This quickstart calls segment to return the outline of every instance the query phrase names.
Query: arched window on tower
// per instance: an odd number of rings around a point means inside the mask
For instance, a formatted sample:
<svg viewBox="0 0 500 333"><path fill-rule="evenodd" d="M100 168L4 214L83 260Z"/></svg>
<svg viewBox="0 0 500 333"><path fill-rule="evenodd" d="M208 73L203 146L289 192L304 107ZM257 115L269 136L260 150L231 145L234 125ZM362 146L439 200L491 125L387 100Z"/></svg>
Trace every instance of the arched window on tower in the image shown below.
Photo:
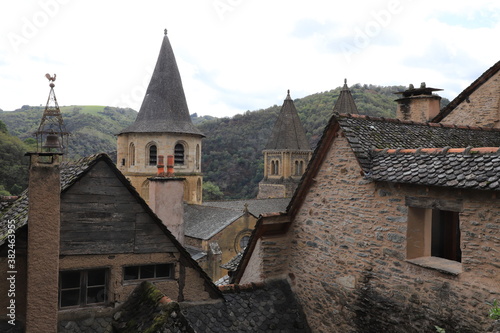
<svg viewBox="0 0 500 333"><path fill-rule="evenodd" d="M199 170L200 168L200 147L199 143L196 147L196 169Z"/></svg>
<svg viewBox="0 0 500 333"><path fill-rule="evenodd" d="M271 175L274 175L275 173L275 162L273 161L271 161Z"/></svg>
<svg viewBox="0 0 500 333"><path fill-rule="evenodd" d="M157 146L153 144L149 148L149 165L157 165Z"/></svg>
<svg viewBox="0 0 500 333"><path fill-rule="evenodd" d="M129 150L129 165L131 166L135 165L135 147L134 143L130 143Z"/></svg>
<svg viewBox="0 0 500 333"><path fill-rule="evenodd" d="M184 145L180 143L178 143L175 145L174 152L174 164L177 165L184 165L185 161L185 157L184 153L185 153Z"/></svg>
<svg viewBox="0 0 500 333"><path fill-rule="evenodd" d="M197 182L196 200L197 202L201 202L202 200L202 186L201 179L198 179Z"/></svg>
<svg viewBox="0 0 500 333"><path fill-rule="evenodd" d="M295 176L299 176L300 175L300 171L299 167L300 169L299 161L295 161Z"/></svg>
<svg viewBox="0 0 500 333"><path fill-rule="evenodd" d="M279 171L279 161L276 161L275 166L275 175L279 175L280 174Z"/></svg>
<svg viewBox="0 0 500 333"><path fill-rule="evenodd" d="M299 165L299 169L300 171L299 175L302 175L304 172L304 161L300 161Z"/></svg>

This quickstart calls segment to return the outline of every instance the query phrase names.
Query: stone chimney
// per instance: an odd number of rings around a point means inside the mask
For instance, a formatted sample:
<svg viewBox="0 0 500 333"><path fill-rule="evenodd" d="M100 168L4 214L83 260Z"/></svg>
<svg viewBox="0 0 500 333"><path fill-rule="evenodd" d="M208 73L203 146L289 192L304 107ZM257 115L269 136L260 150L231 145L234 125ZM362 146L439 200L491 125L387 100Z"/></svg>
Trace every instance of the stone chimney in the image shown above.
<svg viewBox="0 0 500 333"><path fill-rule="evenodd" d="M184 213L183 206L184 184L184 178L174 177L173 171L174 161L174 156L171 155L167 156L167 173L165 173L164 156L160 155L158 158L158 172L156 177L149 178L150 183L149 188L149 204L154 213L161 219L163 223L182 245L184 245L184 233L185 228L183 219Z"/></svg>
<svg viewBox="0 0 500 333"><path fill-rule="evenodd" d="M395 101L398 103L396 114L396 118L403 120L408 120L418 122L427 122L433 119L440 111L440 103L441 97L432 93L435 91L440 91L443 89L427 88L425 82L422 82L420 88L415 88L411 83L408 89L402 92L395 93L403 96Z"/></svg>
<svg viewBox="0 0 500 333"><path fill-rule="evenodd" d="M30 157L29 180L28 196L29 200L28 213L27 271L27 292L26 301L27 305L26 318L26 332L56 332L58 319L58 294L60 223L60 165L61 153L39 152L37 153L27 153Z"/></svg>

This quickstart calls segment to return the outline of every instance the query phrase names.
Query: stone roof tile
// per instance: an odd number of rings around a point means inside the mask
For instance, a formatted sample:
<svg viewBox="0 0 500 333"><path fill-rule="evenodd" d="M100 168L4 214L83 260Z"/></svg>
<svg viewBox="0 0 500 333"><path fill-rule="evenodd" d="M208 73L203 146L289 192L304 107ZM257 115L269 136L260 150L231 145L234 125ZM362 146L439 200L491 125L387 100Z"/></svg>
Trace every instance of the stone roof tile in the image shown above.
<svg viewBox="0 0 500 333"><path fill-rule="evenodd" d="M207 240L244 215L243 210L238 211L230 209L191 204L184 204L185 235L190 237Z"/></svg>
<svg viewBox="0 0 500 333"><path fill-rule="evenodd" d="M418 152L414 149L406 149L397 151L393 149L387 150L373 150L372 155L372 167L370 176L372 180L425 185L430 185L481 190L500 190L499 179L495 170L500 168L500 160L498 154L500 149L495 147L482 147L467 149L463 148L457 149L453 148L446 151L439 149L422 149Z"/></svg>
<svg viewBox="0 0 500 333"><path fill-rule="evenodd" d="M369 174L371 167L371 158L370 154L372 149L415 149L423 147L425 149L431 148L458 147L500 147L500 130L480 128L472 129L468 127L440 124L440 126L434 126L429 123L420 123L409 121L371 117L360 115L338 114L334 116L352 147L364 172Z"/></svg>

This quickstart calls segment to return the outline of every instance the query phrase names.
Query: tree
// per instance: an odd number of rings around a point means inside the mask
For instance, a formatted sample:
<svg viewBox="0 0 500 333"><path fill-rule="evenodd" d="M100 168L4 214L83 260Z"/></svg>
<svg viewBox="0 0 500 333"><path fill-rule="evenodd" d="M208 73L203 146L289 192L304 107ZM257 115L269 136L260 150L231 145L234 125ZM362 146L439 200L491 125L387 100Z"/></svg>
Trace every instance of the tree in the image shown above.
<svg viewBox="0 0 500 333"><path fill-rule="evenodd" d="M223 194L219 187L215 184L209 181L207 181L203 183L203 196L204 200L209 201L219 200L223 198Z"/></svg>

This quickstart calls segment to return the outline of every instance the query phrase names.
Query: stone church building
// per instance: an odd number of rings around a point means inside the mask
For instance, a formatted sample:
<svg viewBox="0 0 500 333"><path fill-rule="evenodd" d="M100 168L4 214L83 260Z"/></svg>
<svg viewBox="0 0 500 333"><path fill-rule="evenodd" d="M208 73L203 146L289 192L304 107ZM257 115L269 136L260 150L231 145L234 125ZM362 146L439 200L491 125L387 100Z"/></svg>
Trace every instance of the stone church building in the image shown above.
<svg viewBox="0 0 500 333"><path fill-rule="evenodd" d="M134 123L120 132L117 139L117 165L120 171L128 178L144 199L148 202L149 184L148 178L156 175L158 156L174 155L174 168L176 176L185 178L184 189L184 198L187 203L202 204L202 187L201 158L202 140L204 136L192 123L175 57L169 40L165 30L163 41L155 68L138 115Z"/></svg>
<svg viewBox="0 0 500 333"><path fill-rule="evenodd" d="M264 157L264 178L259 184L258 199L273 198L284 198L291 197L299 182L312 155L312 151L293 101L290 96L290 91L288 91L270 137L263 151Z"/></svg>

